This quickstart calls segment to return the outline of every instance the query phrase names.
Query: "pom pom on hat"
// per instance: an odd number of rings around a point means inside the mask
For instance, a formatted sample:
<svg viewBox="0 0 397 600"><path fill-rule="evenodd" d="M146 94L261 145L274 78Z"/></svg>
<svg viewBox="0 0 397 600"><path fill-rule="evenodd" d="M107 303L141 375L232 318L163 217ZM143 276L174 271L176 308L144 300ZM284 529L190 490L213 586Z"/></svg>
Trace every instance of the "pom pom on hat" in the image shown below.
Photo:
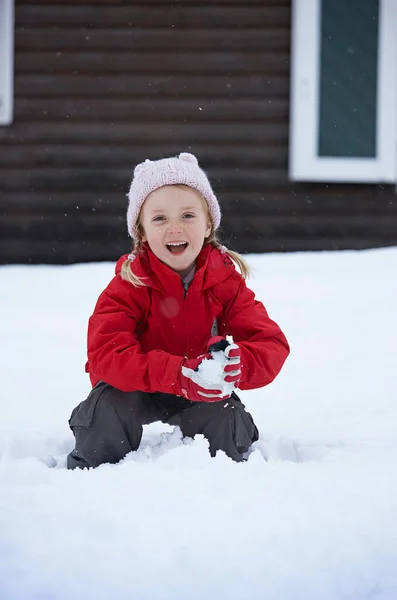
<svg viewBox="0 0 397 600"><path fill-rule="evenodd" d="M144 172L145 170L145 165L150 162L148 158L145 162L137 165L134 170L134 174L135 176L140 174Z"/></svg>
<svg viewBox="0 0 397 600"><path fill-rule="evenodd" d="M180 153L179 155L179 159L188 162L198 165L198 161L196 157L192 154L188 153Z"/></svg>
<svg viewBox="0 0 397 600"><path fill-rule="evenodd" d="M210 183L204 171L199 167L197 158L192 154L183 152L177 157L171 157L154 161L148 159L136 166L128 195L129 199L127 214L127 225L130 236L134 237L137 220L144 201L150 193L166 185L185 185L197 190L207 203L214 229L219 228L221 215L218 201L213 191Z"/></svg>

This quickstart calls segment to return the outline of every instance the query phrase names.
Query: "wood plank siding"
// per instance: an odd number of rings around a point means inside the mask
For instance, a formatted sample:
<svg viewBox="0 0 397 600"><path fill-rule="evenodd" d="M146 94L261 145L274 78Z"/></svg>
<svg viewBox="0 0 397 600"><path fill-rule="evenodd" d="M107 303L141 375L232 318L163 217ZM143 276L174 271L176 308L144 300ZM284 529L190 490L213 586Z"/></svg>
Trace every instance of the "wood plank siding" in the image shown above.
<svg viewBox="0 0 397 600"><path fill-rule="evenodd" d="M299 184L288 181L289 100L291 0L143 0L139 1L95 0L16 0L15 59L15 112L13 125L0 128L0 262L64 263L114 259L131 248L125 225L126 197L134 165L147 157L154 159L184 151L194 152L208 173L223 207L223 241L231 248L245 252L285 251L375 247L397 244L397 207L394 186L325 184Z"/></svg>

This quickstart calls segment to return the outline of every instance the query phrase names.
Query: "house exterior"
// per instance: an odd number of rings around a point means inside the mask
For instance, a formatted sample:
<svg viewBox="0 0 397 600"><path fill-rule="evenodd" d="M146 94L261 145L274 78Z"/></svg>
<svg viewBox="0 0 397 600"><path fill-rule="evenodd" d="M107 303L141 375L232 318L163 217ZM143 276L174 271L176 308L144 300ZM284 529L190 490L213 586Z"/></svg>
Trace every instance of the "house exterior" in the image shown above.
<svg viewBox="0 0 397 600"><path fill-rule="evenodd" d="M135 164L147 158L154 159L184 151L194 152L210 177L223 209L222 236L225 245L242 252L356 249L397 245L396 52L397 1L391 0L158 0L140 2L116 0L14 0L0 0L0 263L66 263L115 259L132 247L125 226L126 196Z"/></svg>

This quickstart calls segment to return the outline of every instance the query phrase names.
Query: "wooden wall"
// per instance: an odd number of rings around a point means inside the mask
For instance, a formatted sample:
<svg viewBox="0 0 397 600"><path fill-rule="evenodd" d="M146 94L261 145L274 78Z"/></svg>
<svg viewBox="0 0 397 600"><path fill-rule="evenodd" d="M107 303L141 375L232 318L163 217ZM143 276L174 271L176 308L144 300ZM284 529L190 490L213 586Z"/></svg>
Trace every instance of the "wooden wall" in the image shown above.
<svg viewBox="0 0 397 600"><path fill-rule="evenodd" d="M291 0L119 0L16 0L15 119L11 127L0 127L0 262L64 263L114 259L131 248L125 225L126 197L134 165L146 158L157 158L188 150L196 154L210 177L223 207L223 240L231 248L249 252L359 248L397 244L397 207L394 186L302 184L290 183L287 178Z"/></svg>

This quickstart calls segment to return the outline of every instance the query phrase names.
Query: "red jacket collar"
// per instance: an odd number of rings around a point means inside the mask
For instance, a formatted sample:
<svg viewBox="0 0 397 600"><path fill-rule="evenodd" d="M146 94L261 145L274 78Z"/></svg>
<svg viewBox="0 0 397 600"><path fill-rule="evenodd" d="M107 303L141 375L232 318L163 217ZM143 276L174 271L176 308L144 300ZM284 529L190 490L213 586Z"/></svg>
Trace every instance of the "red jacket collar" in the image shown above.
<svg viewBox="0 0 397 600"><path fill-rule="evenodd" d="M223 281L229 277L235 269L232 261L226 254L222 254L219 250L211 245L208 245L203 247L196 260L196 271L191 286L197 287L201 289L207 289ZM180 286L180 275L159 260L145 243L136 258L131 264L131 269L134 274L142 279L147 286L159 289L168 289L176 285ZM116 274L120 272L122 263L128 258L128 255L124 255L117 261L116 268Z"/></svg>

